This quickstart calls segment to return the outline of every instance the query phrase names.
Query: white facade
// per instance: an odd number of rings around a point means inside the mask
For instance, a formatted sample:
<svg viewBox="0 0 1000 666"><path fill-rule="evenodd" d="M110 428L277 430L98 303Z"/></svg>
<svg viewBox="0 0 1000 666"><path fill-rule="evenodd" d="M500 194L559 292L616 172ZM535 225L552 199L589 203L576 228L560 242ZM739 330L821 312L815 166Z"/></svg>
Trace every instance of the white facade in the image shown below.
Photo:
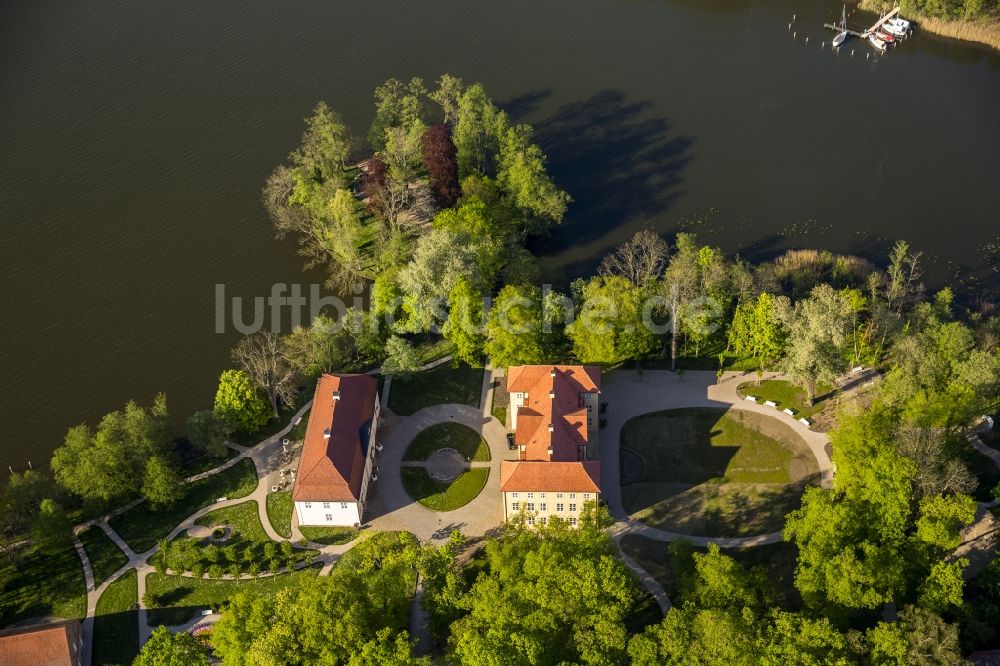
<svg viewBox="0 0 1000 666"><path fill-rule="evenodd" d="M557 516L568 522L571 526L575 526L582 513L585 503L598 501L599 493L589 492L529 492L519 491L502 493L504 505L505 521L508 521L524 510L529 525L544 524L550 517Z"/></svg>
<svg viewBox="0 0 1000 666"><path fill-rule="evenodd" d="M355 526L361 523L362 512L359 508L359 503L355 502L295 502L295 506L299 525L324 526Z"/></svg>

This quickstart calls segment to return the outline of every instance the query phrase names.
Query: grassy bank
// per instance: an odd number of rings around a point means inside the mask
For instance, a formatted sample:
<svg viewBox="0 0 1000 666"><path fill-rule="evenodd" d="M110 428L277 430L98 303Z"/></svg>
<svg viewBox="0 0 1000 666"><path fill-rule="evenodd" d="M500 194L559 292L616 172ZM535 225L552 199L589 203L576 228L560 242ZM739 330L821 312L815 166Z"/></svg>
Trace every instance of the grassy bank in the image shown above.
<svg viewBox="0 0 1000 666"><path fill-rule="evenodd" d="M280 535L286 538L292 537L291 526L293 507L293 503L291 497L291 492L278 492L276 493L271 493L267 496L266 505L267 516L274 530Z"/></svg>
<svg viewBox="0 0 1000 666"><path fill-rule="evenodd" d="M978 43L1000 50L1000 17L973 19L969 20L961 19L949 19L927 16L904 9L903 16L916 23L919 30L948 38ZM890 10L895 4L884 0L860 0L858 7L869 12L880 13Z"/></svg>
<svg viewBox="0 0 1000 666"><path fill-rule="evenodd" d="M61 547L47 550L35 547L29 547L19 552L15 564L6 557L0 558L0 628L30 618L53 618L72 619L83 618L86 608L86 586L81 562L73 545L68 542Z"/></svg>

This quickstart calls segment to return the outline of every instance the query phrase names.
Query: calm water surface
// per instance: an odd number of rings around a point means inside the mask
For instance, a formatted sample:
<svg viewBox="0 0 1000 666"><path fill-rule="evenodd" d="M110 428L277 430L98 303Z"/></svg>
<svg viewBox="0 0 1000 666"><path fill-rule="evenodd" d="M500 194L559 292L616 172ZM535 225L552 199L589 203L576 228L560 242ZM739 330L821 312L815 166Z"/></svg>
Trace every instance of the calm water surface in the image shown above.
<svg viewBox="0 0 1000 666"><path fill-rule="evenodd" d="M434 78L446 71L482 83L517 119L535 124L558 182L576 198L565 225L535 250L546 253L548 278L562 280L589 270L607 250L647 225L668 234L687 227L729 251L760 258L790 247L821 247L879 257L891 240L903 237L928 254L930 277L939 283L970 271L993 278L1000 232L1000 56L919 34L888 57L875 59L866 43L850 43L834 56L821 23L840 14L835 2L524 0L484 3L443 0L401 3L145 2L104 0L82 3L8 0L0 5L0 300L4 316L0 334L0 469L45 463L69 425L96 419L133 397L145 401L164 390L178 419L211 403L215 382L236 336L214 334L214 284L225 283L231 295L266 295L274 282L320 282L322 274L304 273L293 242L276 242L258 200L265 176L298 142L303 118L320 98L328 101L362 137L371 119L371 90L388 76Z"/></svg>

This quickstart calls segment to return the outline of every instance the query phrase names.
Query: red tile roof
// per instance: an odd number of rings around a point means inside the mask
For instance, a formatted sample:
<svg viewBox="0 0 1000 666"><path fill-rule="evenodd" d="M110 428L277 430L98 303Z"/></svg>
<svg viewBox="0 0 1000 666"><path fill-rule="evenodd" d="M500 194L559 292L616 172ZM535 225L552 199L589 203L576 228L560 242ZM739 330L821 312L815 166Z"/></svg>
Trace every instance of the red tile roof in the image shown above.
<svg viewBox="0 0 1000 666"><path fill-rule="evenodd" d="M600 493L601 464L597 461L572 462L523 461L501 461L500 474L500 492L589 492Z"/></svg>
<svg viewBox="0 0 1000 666"><path fill-rule="evenodd" d="M327 375L320 377L317 385L292 495L294 501L359 501L366 458L362 439L368 432L367 426L374 419L377 381L368 375ZM338 391L340 398L334 401L334 395ZM324 436L329 429L329 437Z"/></svg>
<svg viewBox="0 0 1000 666"><path fill-rule="evenodd" d="M588 439L587 412L580 398L582 393L595 393L600 391L600 369L592 366L515 366L508 370L508 392L528 393L525 404L518 409L515 444L525 445L524 456L526 460L575 461L579 459L579 447L587 445Z"/></svg>
<svg viewBox="0 0 1000 666"><path fill-rule="evenodd" d="M0 663L4 666L76 666L78 653L76 642L80 635L80 622L75 620L51 625L40 625L10 630L0 635Z"/></svg>

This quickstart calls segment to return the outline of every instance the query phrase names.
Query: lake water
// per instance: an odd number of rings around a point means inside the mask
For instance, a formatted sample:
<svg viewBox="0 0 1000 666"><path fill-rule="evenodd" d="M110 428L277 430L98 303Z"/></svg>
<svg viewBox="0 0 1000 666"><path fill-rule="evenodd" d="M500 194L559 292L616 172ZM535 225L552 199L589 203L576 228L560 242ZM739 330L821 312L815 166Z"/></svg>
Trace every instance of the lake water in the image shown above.
<svg viewBox="0 0 1000 666"><path fill-rule="evenodd" d="M832 54L822 23L840 16L835 2L595 0L304 3L101 0L73 3L6 0L0 7L0 282L4 318L0 333L0 469L45 463L69 425L95 420L132 397L144 401L165 390L177 419L209 405L236 334L214 333L214 286L222 282L230 295L264 296L275 282L321 282L321 273L304 273L293 241L276 241L259 202L259 189L270 170L297 144L304 116L323 98L363 137L372 116L371 90L387 77L434 79L445 71L482 83L517 119L535 124L557 181L576 198L563 227L535 250L546 253L547 278L560 281L588 271L605 252L644 226L669 234L685 227L727 250L760 259L788 247L823 247L878 258L893 239L906 238L927 255L929 278L938 283L974 272L993 280L1000 255L1000 56L989 51L919 34L885 58L856 40Z"/></svg>

